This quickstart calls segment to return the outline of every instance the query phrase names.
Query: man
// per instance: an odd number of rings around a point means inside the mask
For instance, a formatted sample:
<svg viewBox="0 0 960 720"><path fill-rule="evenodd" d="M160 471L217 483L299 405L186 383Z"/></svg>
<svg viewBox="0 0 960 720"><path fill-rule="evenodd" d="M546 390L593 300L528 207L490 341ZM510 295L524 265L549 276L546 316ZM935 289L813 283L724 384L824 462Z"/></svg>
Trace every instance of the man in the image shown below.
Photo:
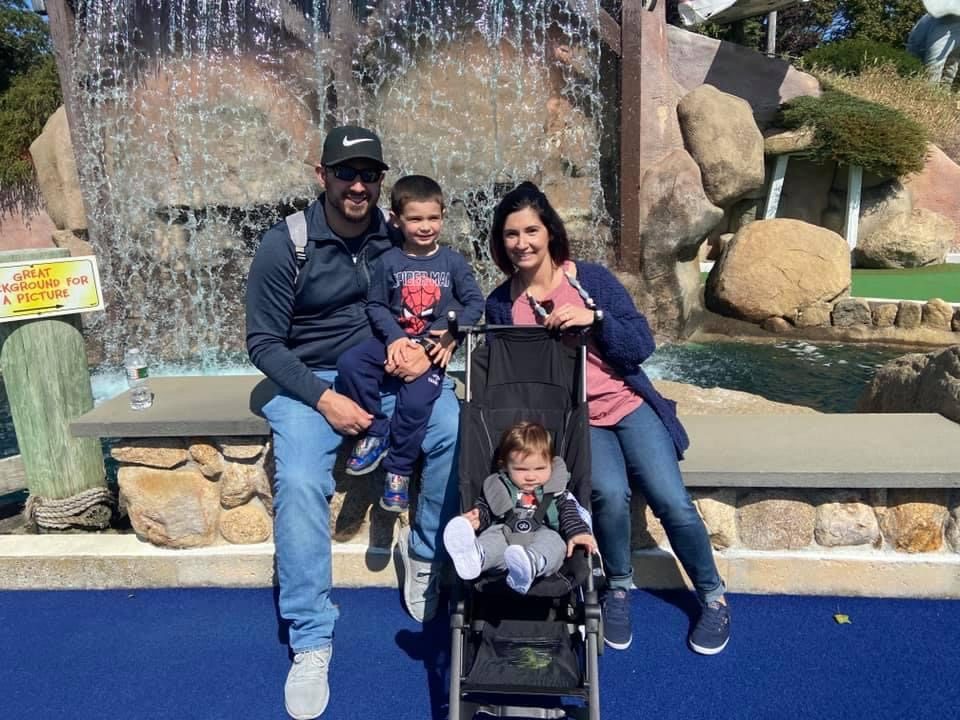
<svg viewBox="0 0 960 720"><path fill-rule="evenodd" d="M262 409L272 431L275 461L274 532L281 615L290 622L290 647L295 656L285 685L285 706L294 719L316 718L325 710L329 697L327 675L332 652L333 627L339 611L329 598L332 584L329 500L336 488L332 471L343 436L356 436L367 429L373 417L336 389L336 362L341 353L372 335L364 308L371 262L401 239L398 232L387 224L377 205L386 169L379 137L361 127L337 127L327 135L316 174L324 191L305 211L307 246L300 260L287 222L280 222L265 233L250 267L246 299L247 347L251 360L280 390ZM449 379L433 409L423 446L424 460L415 524L398 538L404 601L411 616L422 622L431 618L437 607L437 568L434 560L443 523L457 511L455 465L458 407ZM430 365L421 347L411 347L400 363L386 368L399 382L413 380ZM383 404L385 412L392 413L394 396L387 391Z"/></svg>
<svg viewBox="0 0 960 720"><path fill-rule="evenodd" d="M923 61L930 81L935 84L940 84L950 90L960 68L960 15L944 15L938 18L926 13L917 22L909 34L906 46L906 50Z"/></svg>

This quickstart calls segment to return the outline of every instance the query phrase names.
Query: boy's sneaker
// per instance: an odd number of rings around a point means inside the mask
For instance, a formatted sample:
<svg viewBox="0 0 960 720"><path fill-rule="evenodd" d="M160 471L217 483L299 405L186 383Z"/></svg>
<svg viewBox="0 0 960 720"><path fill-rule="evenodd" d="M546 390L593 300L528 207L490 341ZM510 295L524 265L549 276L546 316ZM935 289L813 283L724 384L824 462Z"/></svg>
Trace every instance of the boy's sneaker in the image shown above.
<svg viewBox="0 0 960 720"><path fill-rule="evenodd" d="M730 626L730 615L728 607L717 601L713 601L704 606L700 617L697 622L688 639L688 643L691 649L699 654L712 655L719 653L725 648L729 640Z"/></svg>
<svg viewBox="0 0 960 720"><path fill-rule="evenodd" d="M389 449L389 438L385 436L373 436L367 435L357 442L346 464L345 470L346 474L356 476L367 474L375 470L386 455Z"/></svg>
<svg viewBox="0 0 960 720"><path fill-rule="evenodd" d="M602 612L604 639L605 644L612 648L619 650L626 650L632 643L632 631L629 592L623 589L614 589L607 592L602 604Z"/></svg>
<svg viewBox="0 0 960 720"><path fill-rule="evenodd" d="M380 506L385 510L399 513L408 510L408 492L410 477L388 472L385 478L384 493L380 500Z"/></svg>
<svg viewBox="0 0 960 720"><path fill-rule="evenodd" d="M469 520L461 516L457 516L450 520L446 526L443 535L444 545L453 564L458 577L465 580L473 580L481 575L483 559L482 549L477 539L476 534Z"/></svg>
<svg viewBox="0 0 960 720"><path fill-rule="evenodd" d="M504 560L507 570L506 582L509 587L521 594L527 594L536 576L535 560L524 547L516 545L509 545L504 552Z"/></svg>
<svg viewBox="0 0 960 720"><path fill-rule="evenodd" d="M333 648L329 646L317 650L296 654L287 677L284 690L285 696L285 708L289 715L296 720L311 720L320 716L326 708L329 700L328 670Z"/></svg>
<svg viewBox="0 0 960 720"><path fill-rule="evenodd" d="M436 614L439 604L439 567L437 563L417 558L410 551L409 545L410 531L409 527L404 527L399 532L395 551L399 556L399 572L404 604L411 617L418 622L423 623L432 619Z"/></svg>

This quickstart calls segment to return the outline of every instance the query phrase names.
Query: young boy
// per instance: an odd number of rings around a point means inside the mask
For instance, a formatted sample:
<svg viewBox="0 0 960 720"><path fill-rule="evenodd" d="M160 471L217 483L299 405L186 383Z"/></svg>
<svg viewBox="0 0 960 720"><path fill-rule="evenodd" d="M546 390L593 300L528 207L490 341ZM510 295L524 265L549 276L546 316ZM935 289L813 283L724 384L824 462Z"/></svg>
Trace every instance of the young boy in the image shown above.
<svg viewBox="0 0 960 720"><path fill-rule="evenodd" d="M505 432L497 452L497 461L500 471L485 478L480 498L469 511L451 520L444 530L444 544L459 577L470 580L491 569L507 569L507 585L520 594L526 594L535 578L557 573L565 558L571 556L576 546L582 546L592 553L596 551L596 543L589 526L581 516L579 502L566 490L569 474L561 457L552 457L549 433L539 424L522 421Z"/></svg>
<svg viewBox="0 0 960 720"><path fill-rule="evenodd" d="M464 257L454 250L439 245L444 209L442 189L432 178L412 174L396 181L391 193L391 221L402 233L403 245L384 252L375 264L368 294L367 313L375 335L344 353L338 361L338 377L346 394L375 417L365 436L358 442L347 463L346 472L355 476L371 472L382 462L387 474L380 504L385 510L401 512L407 509L409 481L425 435L432 406L441 392L444 370L456 347L456 339L446 330L446 311L456 309L460 324L473 325L482 317L484 298ZM416 343L425 346L433 365L421 376L398 387L395 412L389 419L380 407L380 386L384 379L384 362L397 362L407 348Z"/></svg>

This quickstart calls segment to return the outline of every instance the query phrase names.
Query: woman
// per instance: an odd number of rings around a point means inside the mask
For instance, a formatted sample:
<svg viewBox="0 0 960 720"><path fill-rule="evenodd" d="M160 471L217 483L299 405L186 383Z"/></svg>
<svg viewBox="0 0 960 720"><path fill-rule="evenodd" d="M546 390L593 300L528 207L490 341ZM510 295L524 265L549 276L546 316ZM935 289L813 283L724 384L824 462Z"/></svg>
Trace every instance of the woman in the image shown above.
<svg viewBox="0 0 960 720"><path fill-rule="evenodd" d="M605 643L617 649L627 649L632 639L628 589L632 587L630 488L642 491L651 508L664 527L670 544L696 589L703 611L687 639L691 649L704 655L722 652L729 638L729 614L724 597L725 585L718 573L706 529L683 484L678 462L690 442L675 413L675 404L659 395L639 365L654 351L654 341L645 318L637 310L622 284L604 266L570 259L569 244L564 224L544 194L532 183L523 183L505 196L495 210L490 243L493 260L510 278L491 293L486 302L486 320L492 324L540 324L558 331L590 326L587 385L591 430L594 529L610 585L603 602Z"/></svg>

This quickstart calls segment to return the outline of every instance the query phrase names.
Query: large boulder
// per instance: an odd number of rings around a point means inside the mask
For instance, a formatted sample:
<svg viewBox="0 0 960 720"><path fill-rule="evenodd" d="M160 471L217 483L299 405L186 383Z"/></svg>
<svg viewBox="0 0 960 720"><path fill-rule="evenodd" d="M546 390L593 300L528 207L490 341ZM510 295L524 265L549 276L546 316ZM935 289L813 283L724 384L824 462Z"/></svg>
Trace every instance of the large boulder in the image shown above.
<svg viewBox="0 0 960 720"><path fill-rule="evenodd" d="M820 303L831 303L849 290L851 279L848 248L843 238L833 232L801 221L789 219L774 219L753 222L743 228L734 236L720 260L715 264L708 277L705 296L707 307L715 312L758 323L775 316L794 321L802 308Z"/></svg>
<svg viewBox="0 0 960 720"><path fill-rule="evenodd" d="M745 100L720 91L711 85L703 85L684 96L678 104L677 111L686 147L701 169L704 189L712 204L726 206L748 193L764 185L764 142L762 134L753 119L751 107Z"/></svg>
<svg viewBox="0 0 960 720"><path fill-rule="evenodd" d="M860 239L853 253L853 260L856 267L869 268L902 268L921 267L945 262L947 252L956 231L953 221L939 214L925 209L916 209L912 213L895 215L886 223Z"/></svg>
<svg viewBox="0 0 960 720"><path fill-rule="evenodd" d="M936 412L956 422L960 422L960 344L934 352L907 354L883 365L858 400L857 412L888 412L893 413Z"/></svg>
<svg viewBox="0 0 960 720"><path fill-rule="evenodd" d="M960 166L935 145L929 144L926 166L921 172L907 177L905 182L912 192L915 207L932 211L951 219L955 225L956 231L951 241L952 251L960 253Z"/></svg>
<svg viewBox="0 0 960 720"><path fill-rule="evenodd" d="M642 262L634 280L625 277L626 284L660 336L679 337L691 313L700 307L698 249L712 228L723 219L723 211L711 203L703 189L699 166L684 149L676 149L644 173L640 189L640 204Z"/></svg>
<svg viewBox="0 0 960 720"><path fill-rule="evenodd" d="M61 106L48 119L41 133L29 147L47 214L59 230L85 230L88 225L81 192L78 172L65 107Z"/></svg>
<svg viewBox="0 0 960 720"><path fill-rule="evenodd" d="M744 99L750 104L757 124L763 129L772 123L781 104L797 96L806 95L820 96L820 83L811 75L796 70L790 63L778 58L768 58L763 54L736 44L717 40L670 25L666 28L670 68L675 79L685 90L690 91L706 83L712 85L721 91Z"/></svg>

